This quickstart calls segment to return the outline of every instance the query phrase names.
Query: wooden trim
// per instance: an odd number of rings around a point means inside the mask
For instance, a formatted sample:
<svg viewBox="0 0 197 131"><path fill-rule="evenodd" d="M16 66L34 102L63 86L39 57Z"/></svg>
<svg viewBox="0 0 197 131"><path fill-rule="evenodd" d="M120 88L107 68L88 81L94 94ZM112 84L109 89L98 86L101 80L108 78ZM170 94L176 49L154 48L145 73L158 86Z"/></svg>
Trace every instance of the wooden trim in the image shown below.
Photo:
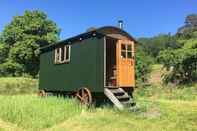
<svg viewBox="0 0 197 131"><path fill-rule="evenodd" d="M57 49L55 49L54 52L54 61L55 65L57 62L56 58L57 60Z"/></svg>
<svg viewBox="0 0 197 131"><path fill-rule="evenodd" d="M136 43L132 42L132 57L135 58L135 44Z"/></svg>
<svg viewBox="0 0 197 131"><path fill-rule="evenodd" d="M108 86L106 84L106 37L104 37L104 87Z"/></svg>
<svg viewBox="0 0 197 131"><path fill-rule="evenodd" d="M109 36L105 37L104 38L104 87L110 88L114 88L115 87L115 88L119 86L116 85L116 86L108 86L106 82L107 82L107 79L106 74L107 76L106 69L106 62L107 64L106 59L107 61L106 56L107 58L106 54L106 50L107 38ZM116 44L117 46L117 43ZM116 56L115 55L115 57L116 57Z"/></svg>

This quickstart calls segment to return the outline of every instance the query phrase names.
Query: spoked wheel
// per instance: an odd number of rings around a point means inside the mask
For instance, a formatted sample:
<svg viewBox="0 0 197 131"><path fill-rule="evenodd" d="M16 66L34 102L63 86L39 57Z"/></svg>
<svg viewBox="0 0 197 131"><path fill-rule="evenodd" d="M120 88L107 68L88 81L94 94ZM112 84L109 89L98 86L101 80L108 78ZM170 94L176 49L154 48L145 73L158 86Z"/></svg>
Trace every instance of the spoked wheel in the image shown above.
<svg viewBox="0 0 197 131"><path fill-rule="evenodd" d="M81 103L89 106L92 104L92 96L90 90L87 88L83 88L81 89L76 93L76 97L78 98Z"/></svg>
<svg viewBox="0 0 197 131"><path fill-rule="evenodd" d="M38 96L39 96L43 97L47 95L45 91L43 90L39 90L38 92Z"/></svg>

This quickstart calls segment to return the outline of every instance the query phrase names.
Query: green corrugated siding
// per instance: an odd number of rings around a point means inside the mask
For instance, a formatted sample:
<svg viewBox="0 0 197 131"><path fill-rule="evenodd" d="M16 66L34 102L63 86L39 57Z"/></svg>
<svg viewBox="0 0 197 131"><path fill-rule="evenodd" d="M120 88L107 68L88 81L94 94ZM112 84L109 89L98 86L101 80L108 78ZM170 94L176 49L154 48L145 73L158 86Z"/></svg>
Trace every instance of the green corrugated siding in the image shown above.
<svg viewBox="0 0 197 131"><path fill-rule="evenodd" d="M77 43L74 43L71 47L71 58L69 63L65 64L54 64L54 51L44 52L46 53L41 54L40 59L40 86L39 84L40 89L44 89L48 91L75 91L80 88L83 87L88 87L93 92L103 92L103 44L104 40L103 38L91 37L93 38L86 39Z"/></svg>

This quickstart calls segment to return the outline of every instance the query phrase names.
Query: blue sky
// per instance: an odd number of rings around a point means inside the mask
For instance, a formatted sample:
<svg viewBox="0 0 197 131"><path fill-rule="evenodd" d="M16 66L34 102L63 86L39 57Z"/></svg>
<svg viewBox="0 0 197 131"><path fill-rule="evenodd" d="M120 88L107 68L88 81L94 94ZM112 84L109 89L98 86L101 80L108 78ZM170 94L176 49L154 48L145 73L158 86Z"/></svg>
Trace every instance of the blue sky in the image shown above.
<svg viewBox="0 0 197 131"><path fill-rule="evenodd" d="M0 0L0 31L2 31L5 25L9 23L14 15L22 15L25 10L34 10L36 9L44 11L48 16L51 19L61 28L61 35L60 33L61 40L83 32L89 27L99 27L107 25L117 26L117 21L120 19L124 20L124 29L128 32L135 37L150 37L156 35L160 33L175 33L178 27L182 26L184 22L185 16L192 13L197 13L197 0Z"/></svg>

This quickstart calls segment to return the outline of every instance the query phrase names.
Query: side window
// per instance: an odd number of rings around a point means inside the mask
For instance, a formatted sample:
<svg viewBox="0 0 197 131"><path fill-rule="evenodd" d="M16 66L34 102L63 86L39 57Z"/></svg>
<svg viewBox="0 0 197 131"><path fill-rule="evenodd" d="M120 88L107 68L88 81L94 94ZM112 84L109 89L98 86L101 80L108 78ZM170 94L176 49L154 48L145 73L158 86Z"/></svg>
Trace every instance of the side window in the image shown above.
<svg viewBox="0 0 197 131"><path fill-rule="evenodd" d="M54 59L56 60L54 60L55 64L65 63L70 61L70 56L71 46L69 45L64 45L66 46L59 47L55 49L55 55Z"/></svg>
<svg viewBox="0 0 197 131"><path fill-rule="evenodd" d="M131 59L133 56L132 52L133 53L132 51L133 49L132 50L132 45L130 44L123 44L125 43L121 44L121 58L126 58Z"/></svg>

